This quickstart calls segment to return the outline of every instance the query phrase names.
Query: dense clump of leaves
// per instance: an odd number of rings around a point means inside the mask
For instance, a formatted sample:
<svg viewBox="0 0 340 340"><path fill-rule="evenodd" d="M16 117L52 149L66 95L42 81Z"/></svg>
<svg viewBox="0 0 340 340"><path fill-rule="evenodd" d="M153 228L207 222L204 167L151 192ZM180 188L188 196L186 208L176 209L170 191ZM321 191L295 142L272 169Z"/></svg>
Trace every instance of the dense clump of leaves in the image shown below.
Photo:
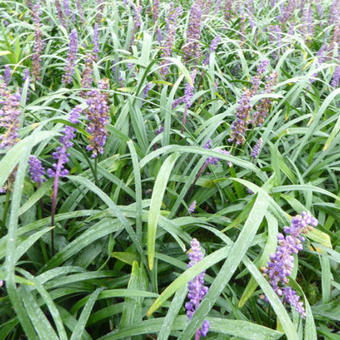
<svg viewBox="0 0 340 340"><path fill-rule="evenodd" d="M149 2L87 0L63 1L0 1L0 154L0 339L188 339L192 338L301 339L335 339L339 334L340 255L339 208L339 66L339 0L310 2L289 0ZM302 223L307 217L312 227L308 228Z"/></svg>

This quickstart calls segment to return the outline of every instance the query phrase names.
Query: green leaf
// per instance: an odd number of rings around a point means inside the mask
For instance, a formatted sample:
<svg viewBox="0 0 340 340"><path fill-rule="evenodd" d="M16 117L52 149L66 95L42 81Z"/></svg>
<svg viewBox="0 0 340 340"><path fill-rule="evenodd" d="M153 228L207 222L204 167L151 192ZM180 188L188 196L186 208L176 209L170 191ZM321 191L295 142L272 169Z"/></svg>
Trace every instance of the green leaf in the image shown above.
<svg viewBox="0 0 340 340"><path fill-rule="evenodd" d="M168 157L162 165L157 176L154 186L151 199L150 208L148 219L147 241L148 255L148 261L150 270L153 270L155 251L155 245L157 229L158 221L160 214L160 210L163 198L167 185L172 169L176 161L179 156L178 154L173 154Z"/></svg>
<svg viewBox="0 0 340 340"><path fill-rule="evenodd" d="M80 340L85 329L86 324L89 317L96 301L98 297L98 296L102 290L101 288L97 288L89 297L89 298L81 313L78 321L72 333L70 340Z"/></svg>

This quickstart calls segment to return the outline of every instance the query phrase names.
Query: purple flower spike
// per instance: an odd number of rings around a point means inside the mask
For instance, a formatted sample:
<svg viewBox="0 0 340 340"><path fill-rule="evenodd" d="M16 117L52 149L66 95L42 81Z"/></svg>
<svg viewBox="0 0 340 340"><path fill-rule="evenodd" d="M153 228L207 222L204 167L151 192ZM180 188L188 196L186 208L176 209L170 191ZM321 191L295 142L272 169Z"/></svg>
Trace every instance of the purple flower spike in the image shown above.
<svg viewBox="0 0 340 340"><path fill-rule="evenodd" d="M94 55L89 53L85 55L85 66L83 72L82 71L81 87L87 89L85 88L90 88L92 85L93 77L92 79L93 69L93 63L96 59ZM84 97L86 97L88 91L82 91L81 95Z"/></svg>
<svg viewBox="0 0 340 340"><path fill-rule="evenodd" d="M53 169L48 168L47 172L48 176L57 178L67 176L69 172L64 166L69 160L69 154L67 153L67 149L73 146L72 138L73 140L77 129L71 126L66 126L63 132L63 136L59 140L61 144L57 149L58 150L51 155L57 161L53 165ZM72 110L70 114L69 121L74 124L78 124L80 115L82 112L82 108L78 105Z"/></svg>
<svg viewBox="0 0 340 340"><path fill-rule="evenodd" d="M191 107L192 103L192 98L194 94L194 86L195 78L197 73L197 69L194 69L193 73L192 71L191 78L192 84L189 83L189 82L186 84L183 101L185 104L185 109L184 109L182 125L181 133L183 133L185 128L187 113L188 109Z"/></svg>
<svg viewBox="0 0 340 340"><path fill-rule="evenodd" d="M159 7L160 3L159 0L154 0L153 6L152 11L153 9L153 23L155 24L158 18L159 11Z"/></svg>
<svg viewBox="0 0 340 340"><path fill-rule="evenodd" d="M203 299L207 293L208 287L204 285L204 280L205 272L202 272L191 281L189 281L188 288L188 294L189 302L185 303L186 313L189 320L190 320L195 312L198 308L200 303ZM188 254L190 261L187 267L190 268L199 262L203 259L203 254L198 240L194 238L191 242L191 249ZM195 339L199 339L201 334L204 338L207 335L210 325L208 321L204 319L201 329L197 329Z"/></svg>
<svg viewBox="0 0 340 340"><path fill-rule="evenodd" d="M73 29L70 35L69 52L67 59L65 71L65 73L63 76L63 82L64 84L68 84L72 81L72 77L74 73L74 69L75 65L76 55L78 51L78 37L76 29Z"/></svg>
<svg viewBox="0 0 340 340"><path fill-rule="evenodd" d="M55 5L57 13L59 20L62 25L62 26L66 28L66 23L63 12L60 1L59 0L55 0Z"/></svg>
<svg viewBox="0 0 340 340"><path fill-rule="evenodd" d="M337 87L339 86L340 76L340 54L339 52L338 59L338 64L335 70L332 78L331 85L336 88Z"/></svg>
<svg viewBox="0 0 340 340"><path fill-rule="evenodd" d="M203 62L204 65L208 65L210 60L210 56L212 52L213 54L217 48L218 45L220 41L221 38L218 34L212 41L209 48L209 52L207 53L206 58Z"/></svg>
<svg viewBox="0 0 340 340"><path fill-rule="evenodd" d="M255 146L254 147L251 152L251 157L252 155L253 160L257 159L260 153L262 146L263 141L262 138L259 138Z"/></svg>
<svg viewBox="0 0 340 340"><path fill-rule="evenodd" d="M157 129L155 130L155 134L158 135L164 131L164 126L162 125Z"/></svg>
<svg viewBox="0 0 340 340"><path fill-rule="evenodd" d="M293 254L298 254L303 248L302 242L304 241L304 237L300 234L304 234L318 225L317 219L312 216L310 212L301 212L303 213L292 218L291 225L288 227L284 227L284 232L286 235L279 233L277 237L278 239L278 246L275 253L270 255L270 260L266 268L262 268L263 273L268 279L276 294L280 297L282 301L290 304L304 319L306 315L302 302L299 301L300 297L296 293L288 284L294 265L294 259Z"/></svg>
<svg viewBox="0 0 340 340"><path fill-rule="evenodd" d="M271 99L269 98L262 98L256 106L256 109L252 116L252 118L251 123L252 121L253 126L261 126L264 122L265 119L271 107ZM265 94L270 94L272 91L273 86L275 86L277 82L278 78L278 75L275 71L266 77L266 83L264 91Z"/></svg>
<svg viewBox="0 0 340 340"><path fill-rule="evenodd" d="M34 5L33 12L34 27L35 33L35 42L33 50L34 52L32 56L32 73L36 80L40 80L41 64L41 55L44 49L44 44L42 38L43 35L40 26L40 14L41 14L39 1Z"/></svg>
<svg viewBox="0 0 340 340"><path fill-rule="evenodd" d="M109 113L108 96L107 92L102 91L109 89L109 79L104 79L99 82L99 89L93 90L88 92L87 98L87 103L88 107L87 112L87 118L89 121L88 126L86 130L90 135L89 140L89 145L85 148L89 151L93 151L92 152L91 158L96 158L98 154L103 154L107 136L106 126L109 121Z"/></svg>
<svg viewBox="0 0 340 340"><path fill-rule="evenodd" d="M161 55L163 59L162 62L161 63L162 67L160 71L161 74L164 78L169 72L169 66L167 60L164 59L170 57L174 43L177 26L177 21L178 17L180 17L182 13L182 7L179 7L175 9L173 3L171 3L170 6L169 16L168 16L166 28L166 38L164 44L162 48L162 53Z"/></svg>
<svg viewBox="0 0 340 340"><path fill-rule="evenodd" d="M84 10L83 12L82 3L81 5L80 0L75 0L75 2L79 16L82 23L84 22Z"/></svg>
<svg viewBox="0 0 340 340"><path fill-rule="evenodd" d="M220 158L216 157L208 157L204 164L203 168L206 168L209 164L218 166L218 162L220 161ZM210 139L209 139L204 146L204 149L211 149L212 146L211 141ZM230 155L230 152L225 150L217 149L216 151L223 154ZM230 167L232 167L232 164L229 160L228 165Z"/></svg>
<svg viewBox="0 0 340 340"><path fill-rule="evenodd" d="M195 199L191 204L188 209L188 213L191 214L195 212L197 203Z"/></svg>
<svg viewBox="0 0 340 340"><path fill-rule="evenodd" d="M94 42L93 52L95 56L98 56L99 48L99 36L98 27L98 23L96 22L94 26L94 33L93 44ZM98 58L99 57L95 58L98 59Z"/></svg>
<svg viewBox="0 0 340 340"><path fill-rule="evenodd" d="M20 103L21 97L18 93L12 94L8 91L4 83L2 76L0 76L0 127L5 129L4 134L0 135L0 149L8 149L12 147L19 140L19 136L18 131L19 131L21 110L20 109Z"/></svg>
<svg viewBox="0 0 340 340"><path fill-rule="evenodd" d="M70 13L69 0L63 0L63 5L65 14L67 18L70 16Z"/></svg>
<svg viewBox="0 0 340 340"><path fill-rule="evenodd" d="M6 65L4 71L4 75L5 85L7 86L9 83L11 79L11 70L9 65Z"/></svg>
<svg viewBox="0 0 340 340"><path fill-rule="evenodd" d="M131 7L132 6L134 14L134 23L133 30L131 38L129 45L130 47L133 45L138 28L141 27L141 14L142 8L140 5L136 5L132 2L130 2Z"/></svg>
<svg viewBox="0 0 340 340"><path fill-rule="evenodd" d="M183 49L184 55L184 59L187 61L191 59L198 60L201 56L200 41L201 35L202 13L204 5L204 0L195 0L195 1L190 11L189 23L187 31L187 41Z"/></svg>
<svg viewBox="0 0 340 340"><path fill-rule="evenodd" d="M46 181L47 180L43 177L45 174L45 170L42 165L41 162L36 156L32 155L29 159L29 172L32 180L38 184L39 187L41 183Z"/></svg>

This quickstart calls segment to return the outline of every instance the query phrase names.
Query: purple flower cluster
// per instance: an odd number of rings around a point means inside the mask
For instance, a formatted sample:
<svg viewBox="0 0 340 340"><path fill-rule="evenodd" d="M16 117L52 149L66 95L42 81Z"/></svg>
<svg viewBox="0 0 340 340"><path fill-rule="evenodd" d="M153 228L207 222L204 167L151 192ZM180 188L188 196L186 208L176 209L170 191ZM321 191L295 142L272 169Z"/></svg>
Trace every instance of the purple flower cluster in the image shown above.
<svg viewBox="0 0 340 340"><path fill-rule="evenodd" d="M209 52L208 52L204 61L203 62L204 65L208 65L210 60L210 56L212 52L213 54L215 51L216 50L221 38L218 34L212 41L209 48Z"/></svg>
<svg viewBox="0 0 340 340"><path fill-rule="evenodd" d="M304 318L306 316L303 304L300 300L300 298L292 288L287 285L289 281L289 277L292 273L294 265L294 259L293 254L298 254L299 251L303 249L302 243L305 239L302 235L318 225L318 221L308 212L301 212L303 213L292 218L291 225L288 227L284 227L284 232L286 235L279 233L277 237L278 239L278 246L275 253L270 255L270 260L266 268L262 268L264 275L268 278L271 285L278 296L285 302L289 304Z"/></svg>
<svg viewBox="0 0 340 340"><path fill-rule="evenodd" d="M153 23L155 24L158 18L159 12L159 7L160 3L159 0L154 0L152 11L153 15Z"/></svg>
<svg viewBox="0 0 340 340"><path fill-rule="evenodd" d="M161 126L155 130L155 134L158 135L164 131L164 126L163 125L159 125Z"/></svg>
<svg viewBox="0 0 340 340"><path fill-rule="evenodd" d="M83 72L82 71L81 87L86 89L91 87L92 85L93 77L92 79L93 69L93 63L96 59L96 58L93 54L89 53L87 53L85 57L85 66ZM86 97L87 93L87 91L84 91L80 94L84 97Z"/></svg>
<svg viewBox="0 0 340 340"><path fill-rule="evenodd" d="M67 18L70 16L70 11L69 0L63 0L63 6L65 14Z"/></svg>
<svg viewBox="0 0 340 340"><path fill-rule="evenodd" d="M165 43L164 41L164 45L162 48L162 53L161 55L163 59L161 65L162 65L160 72L163 77L165 77L169 72L169 66L167 60L164 59L170 57L171 55L177 27L177 21L178 17L180 17L182 13L182 7L180 6L175 9L173 3L171 3L170 6L169 17L168 15L166 29L167 29Z"/></svg>
<svg viewBox="0 0 340 340"><path fill-rule="evenodd" d="M53 165L53 169L47 169L47 173L49 177L54 177L57 179L60 177L64 177L68 175L69 171L64 167L67 162L68 164L69 158L69 154L67 153L67 149L73 146L72 140L75 136L76 128L70 126L66 126L63 132L63 136L59 140L61 144L57 149L58 150L51 155L57 161ZM82 108L78 105L72 110L70 114L69 121L74 124L78 124L80 115L82 112Z"/></svg>
<svg viewBox="0 0 340 340"><path fill-rule="evenodd" d="M75 2L79 16L82 23L84 22L84 13L80 0L75 0Z"/></svg>
<svg viewBox="0 0 340 340"><path fill-rule="evenodd" d="M134 15L134 24L131 39L129 45L131 47L133 45L137 31L138 28L141 27L141 15L142 7L139 5L136 6L133 2L130 2L131 5L133 9Z"/></svg>
<svg viewBox="0 0 340 340"><path fill-rule="evenodd" d="M96 60L98 60L99 46L99 37L98 24L97 21L94 25L94 29L93 44L94 44L93 49L93 53L95 56Z"/></svg>
<svg viewBox="0 0 340 340"><path fill-rule="evenodd" d="M102 15L104 10L105 2L104 0L97 0L97 13L96 18L98 22L100 22L102 18Z"/></svg>
<svg viewBox="0 0 340 340"><path fill-rule="evenodd" d="M231 0L225 0L224 13L225 20L227 21L231 18L232 14L232 5L233 1Z"/></svg>
<svg viewBox="0 0 340 340"><path fill-rule="evenodd" d="M294 0L288 0L286 4L285 5L284 1L280 7L280 15L278 18L279 21L284 24L291 18L296 7L296 1Z"/></svg>
<svg viewBox="0 0 340 340"><path fill-rule="evenodd" d="M189 281L188 288L188 294L189 302L185 303L186 313L189 320L190 320L195 312L198 308L200 303L207 293L208 287L204 285L204 280L205 272L202 272L191 281ZM199 262L203 259L203 254L198 240L194 238L191 242L191 249L188 255L190 260L187 268L190 268ZM195 339L199 339L200 335L206 336L210 327L209 321L204 320L200 329L197 329Z"/></svg>
<svg viewBox="0 0 340 340"><path fill-rule="evenodd" d="M197 69L194 69L191 75L191 78L192 84L188 83L190 82L187 83L185 88L183 102L185 103L185 107L183 115L182 126L181 133L185 132L184 131L185 126L186 122L187 114L188 109L191 107L192 103L192 98L194 94L194 88L195 78L197 73Z"/></svg>
<svg viewBox="0 0 340 340"><path fill-rule="evenodd" d="M339 51L338 59L338 63L337 67L336 67L332 78L331 85L336 88L337 87L339 86L340 74L340 53Z"/></svg>
<svg viewBox="0 0 340 340"><path fill-rule="evenodd" d="M89 144L86 149L89 151L93 151L92 152L91 158L96 158L98 154L103 154L107 136L106 126L109 121L109 115L108 94L104 91L109 89L109 79L104 79L99 82L99 88L88 92L87 97L87 103L88 107L86 112L89 122L88 126L86 130L90 135L89 140Z"/></svg>
<svg viewBox="0 0 340 340"><path fill-rule="evenodd" d="M253 126L262 126L271 106L271 99L269 98L262 98L256 106L256 109L252 116L252 118L251 122ZM275 86L277 82L278 78L278 74L274 71L268 76L266 76L266 82L264 90L265 95L266 94L270 94L272 91L273 86Z"/></svg>
<svg viewBox="0 0 340 340"><path fill-rule="evenodd" d="M57 13L59 20L62 25L62 26L66 28L66 23L63 12L60 1L59 0L55 0L55 5Z"/></svg>
<svg viewBox="0 0 340 340"><path fill-rule="evenodd" d="M4 71L4 78L5 86L9 86L8 85L11 79L11 70L9 65L6 65Z"/></svg>
<svg viewBox="0 0 340 340"><path fill-rule="evenodd" d="M209 164L218 166L218 162L221 160L217 157L209 156L211 157L208 157L204 164L203 168L205 169ZM211 141L210 139L209 139L204 146L204 149L211 149L212 146ZM225 150L217 149L216 151L220 153L227 154L225 155L230 155L230 152ZM228 166L231 167L232 167L232 163L229 161L228 162Z"/></svg>
<svg viewBox="0 0 340 340"><path fill-rule="evenodd" d="M69 53L67 59L65 70L65 72L63 76L63 82L64 84L68 84L72 81L72 77L74 73L74 69L75 65L76 55L78 51L78 37L76 29L73 29L70 35L69 49Z"/></svg>
<svg viewBox="0 0 340 340"><path fill-rule="evenodd" d="M21 113L20 106L20 101L21 97L19 93L11 94L7 89L3 81L3 79L0 75L0 127L4 128L5 132L0 137L0 149L8 149L17 143L19 137L18 132L20 124L20 117Z"/></svg>
<svg viewBox="0 0 340 340"><path fill-rule="evenodd" d="M233 122L231 126L231 137L227 140L231 143L235 141L237 145L242 145L245 141L245 135L248 128L250 111L251 111L251 99L255 93L252 89L247 89L242 95L238 103L238 108L236 114L236 118Z"/></svg>
<svg viewBox="0 0 340 340"><path fill-rule="evenodd" d="M44 182L47 180L44 178L45 172L45 170L41 162L36 156L32 155L29 159L29 172L32 180L38 184L39 187L43 181Z"/></svg>
<svg viewBox="0 0 340 340"><path fill-rule="evenodd" d="M262 146L263 142L262 138L259 138L257 142L251 152L251 156L253 159L253 160L257 159L260 153Z"/></svg>
<svg viewBox="0 0 340 340"><path fill-rule="evenodd" d="M195 212L197 203L195 199L190 205L188 209L188 213L191 214Z"/></svg>
<svg viewBox="0 0 340 340"><path fill-rule="evenodd" d="M184 60L189 61L187 60L193 59L198 60L201 56L200 40L201 36L202 14L203 9L204 5L204 0L196 0L190 10L189 23L187 31L186 43L183 49L184 55Z"/></svg>
<svg viewBox="0 0 340 340"><path fill-rule="evenodd" d="M251 101L252 97L256 94L260 86L261 78L264 72L266 72L269 64L269 60L264 60L259 63L257 70L257 74L252 78L252 87L244 91L238 103L238 108L236 114L236 118L233 122L231 126L231 136L228 141L231 142L236 142L237 145L242 145L245 141L245 135L248 128L248 124L250 123Z"/></svg>
<svg viewBox="0 0 340 340"><path fill-rule="evenodd" d="M28 68L27 67L24 71L23 81L23 85L25 83L27 79L29 79L28 84L27 94L26 96L27 100L25 101L28 101L30 92L29 93L30 77L30 73Z"/></svg>
<svg viewBox="0 0 340 340"><path fill-rule="evenodd" d="M42 38L43 35L40 26L40 14L41 14L39 1L34 5L33 12L34 27L35 33L35 42L33 50L34 52L32 56L32 73L36 80L40 80L41 64L41 55L44 49L44 44Z"/></svg>

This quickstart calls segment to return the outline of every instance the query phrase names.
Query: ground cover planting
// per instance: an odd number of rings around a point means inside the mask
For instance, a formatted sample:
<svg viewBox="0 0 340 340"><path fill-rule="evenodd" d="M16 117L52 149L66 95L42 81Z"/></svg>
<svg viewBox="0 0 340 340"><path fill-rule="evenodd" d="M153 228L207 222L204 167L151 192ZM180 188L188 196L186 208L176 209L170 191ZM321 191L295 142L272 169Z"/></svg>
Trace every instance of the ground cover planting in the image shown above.
<svg viewBox="0 0 340 340"><path fill-rule="evenodd" d="M2 0L0 7L0 339L102 339L290 339L340 339L340 86L340 0L177 0L173 1L95 0Z"/></svg>

